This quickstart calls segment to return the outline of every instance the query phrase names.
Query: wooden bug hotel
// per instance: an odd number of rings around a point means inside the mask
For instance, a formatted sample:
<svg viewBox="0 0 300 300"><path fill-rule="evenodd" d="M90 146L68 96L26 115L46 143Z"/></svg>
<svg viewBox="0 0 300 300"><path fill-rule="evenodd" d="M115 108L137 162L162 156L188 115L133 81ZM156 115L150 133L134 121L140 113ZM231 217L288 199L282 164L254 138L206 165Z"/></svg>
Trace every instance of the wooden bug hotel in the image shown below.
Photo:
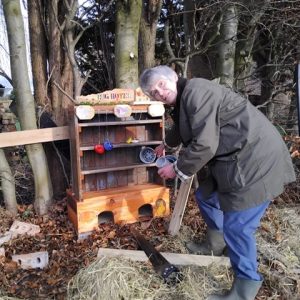
<svg viewBox="0 0 300 300"><path fill-rule="evenodd" d="M120 223L133 223L145 217L169 216L169 190L158 175L153 154L153 149L160 144L164 136L164 105L150 101L140 90L118 89L99 94L79 97L79 105L75 106L71 115L70 130L70 136L72 171L72 186L67 193L68 197L67 204L69 217L79 235L88 233L103 223L109 222Z"/></svg>

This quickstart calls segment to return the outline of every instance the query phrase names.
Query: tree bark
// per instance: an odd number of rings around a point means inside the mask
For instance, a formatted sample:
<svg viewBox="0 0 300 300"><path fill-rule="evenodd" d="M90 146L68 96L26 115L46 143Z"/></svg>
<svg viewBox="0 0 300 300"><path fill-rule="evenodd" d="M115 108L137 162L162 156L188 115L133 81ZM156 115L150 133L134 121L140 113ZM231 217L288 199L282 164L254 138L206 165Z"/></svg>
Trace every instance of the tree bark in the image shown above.
<svg viewBox="0 0 300 300"><path fill-rule="evenodd" d="M37 105L41 106L43 110L51 111L51 103L47 95L47 63L46 42L46 38L41 13L42 5L41 0L28 0L28 17L29 21L30 43L30 47L31 59L33 78L34 94Z"/></svg>
<svg viewBox="0 0 300 300"><path fill-rule="evenodd" d="M221 31L220 40L221 41L218 51L219 58L218 60L217 71L220 78L220 83L233 88L234 78L235 54L237 37L238 21L236 9L235 5L229 5L225 7L223 19L223 23L221 26Z"/></svg>
<svg viewBox="0 0 300 300"><path fill-rule="evenodd" d="M48 21L48 48L49 70L48 79L50 83L50 91L52 106L52 115L54 120L57 125L64 125L64 118L62 108L62 101L63 93L58 89L56 84L61 85L61 73L62 65L61 61L62 57L61 48L61 33L59 28L58 19L58 4L59 0L54 0L50 1L47 1Z"/></svg>
<svg viewBox="0 0 300 300"><path fill-rule="evenodd" d="M24 29L23 18L21 12L20 4L18 0L7 0L2 1L7 29L10 53L10 58L13 84L16 95L17 110L22 130L37 129L36 121L34 99L33 97L30 88L27 63L26 58L26 49ZM27 154L34 174L35 192L35 201L34 205L38 214L45 214L52 198L52 186L49 174L46 157L43 148L41 144L26 145Z"/></svg>
<svg viewBox="0 0 300 300"><path fill-rule="evenodd" d="M86 28L82 28L75 36L76 23L74 20L79 7L78 0L72 0L68 2L67 13L65 14L64 27L64 33L63 35L65 43L66 49L66 55L68 59L72 72L73 76L74 87L73 89L72 96L75 100L77 96L80 96L82 88L87 79L89 75L88 73L85 78L82 78L79 69L77 62L75 58L75 47L78 41L81 37Z"/></svg>
<svg viewBox="0 0 300 300"><path fill-rule="evenodd" d="M143 0L142 13L140 22L139 39L139 70L141 73L144 69L152 67L155 65L155 45L157 25L158 20L161 10L162 4L162 0L157 1L153 0Z"/></svg>
<svg viewBox="0 0 300 300"><path fill-rule="evenodd" d="M8 163L3 149L0 149L0 172L1 184L2 192L6 209L13 215L17 215L17 205L15 187L15 182L10 167Z"/></svg>
<svg viewBox="0 0 300 300"><path fill-rule="evenodd" d="M183 16L184 32L185 36L185 40L186 54L190 53L194 51L195 40L194 35L195 34L194 29L194 18L195 2L191 0L186 0L188 1L184 1L184 8L185 12ZM193 56L195 57L191 57L188 61L188 65L185 68L187 73L182 75L185 77L191 78L191 66L195 66L196 63L197 65L197 56Z"/></svg>
<svg viewBox="0 0 300 300"><path fill-rule="evenodd" d="M116 18L115 61L115 66L116 84L118 88L138 88L138 41L139 27L142 8L142 0L121 0L116 3L117 18Z"/></svg>

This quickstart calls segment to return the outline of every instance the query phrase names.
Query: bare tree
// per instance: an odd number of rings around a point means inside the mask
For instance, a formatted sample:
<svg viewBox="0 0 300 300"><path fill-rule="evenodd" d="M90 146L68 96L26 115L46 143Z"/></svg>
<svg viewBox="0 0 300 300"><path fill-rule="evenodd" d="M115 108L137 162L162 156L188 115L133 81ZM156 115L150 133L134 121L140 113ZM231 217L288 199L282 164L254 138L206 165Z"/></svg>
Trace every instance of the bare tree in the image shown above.
<svg viewBox="0 0 300 300"><path fill-rule="evenodd" d="M142 7L142 15L140 23L139 36L139 68L140 72L146 68L153 67L155 64L155 46L157 27L159 17L161 10L162 4L162 0L156 1L158 0L143 0Z"/></svg>
<svg viewBox="0 0 300 300"><path fill-rule="evenodd" d="M234 4L230 4L225 6L222 15L222 21L219 38L221 41L218 46L218 53L217 74L220 79L220 83L225 85L229 87L233 87L235 75L234 71L235 67L235 53L237 37L238 23L238 19L237 12L236 8Z"/></svg>
<svg viewBox="0 0 300 300"><path fill-rule="evenodd" d="M42 0L28 0L28 14L30 38L30 48L32 68L33 76L33 80L35 100L38 106L42 107L48 111L52 111L51 102L47 94L47 53L46 42L45 27L42 18L42 14L41 10L43 9Z"/></svg>
<svg viewBox="0 0 300 300"><path fill-rule="evenodd" d="M117 87L125 87L136 88L138 85L138 39L140 20L142 8L142 0L121 0L116 2L116 8L117 14L116 18L115 59L115 65L116 83Z"/></svg>
<svg viewBox="0 0 300 300"><path fill-rule="evenodd" d="M20 4L18 0L4 0L3 5L4 11L8 34L9 45L11 61L12 77L14 89L16 93L17 109L21 126L23 130L37 128L36 124L36 120L34 100L30 89L27 63L26 58L26 49L24 27ZM46 157L43 148L41 144L26 145L27 154L34 174L35 190L35 199L34 206L38 214L45 214L52 198L52 186L48 170Z"/></svg>

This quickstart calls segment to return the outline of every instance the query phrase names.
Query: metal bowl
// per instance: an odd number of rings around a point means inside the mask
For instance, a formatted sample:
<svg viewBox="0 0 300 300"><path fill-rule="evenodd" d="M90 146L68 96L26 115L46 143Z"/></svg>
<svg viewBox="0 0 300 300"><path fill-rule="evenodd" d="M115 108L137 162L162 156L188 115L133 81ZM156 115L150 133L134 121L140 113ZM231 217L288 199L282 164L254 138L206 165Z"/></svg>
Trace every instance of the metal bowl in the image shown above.
<svg viewBox="0 0 300 300"><path fill-rule="evenodd" d="M149 147L142 147L140 152L139 154L140 160L144 163L152 163L154 162L156 158L156 153L155 155L154 149L153 149Z"/></svg>

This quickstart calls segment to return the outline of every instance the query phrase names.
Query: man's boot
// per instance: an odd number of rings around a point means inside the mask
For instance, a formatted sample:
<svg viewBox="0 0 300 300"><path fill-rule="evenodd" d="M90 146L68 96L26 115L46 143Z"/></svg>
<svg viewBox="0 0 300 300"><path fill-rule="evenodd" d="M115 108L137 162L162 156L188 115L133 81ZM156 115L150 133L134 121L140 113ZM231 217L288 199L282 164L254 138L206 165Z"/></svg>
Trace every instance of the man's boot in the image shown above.
<svg viewBox="0 0 300 300"><path fill-rule="evenodd" d="M224 251L226 246L223 235L223 233L224 232L211 229L208 228L205 240L201 243L190 242L186 244L187 249L192 253L202 255L211 255L220 256L222 255Z"/></svg>
<svg viewBox="0 0 300 300"><path fill-rule="evenodd" d="M225 295L213 295L209 296L207 300L254 300L262 284L262 281L257 281L238 278L236 278L233 283L231 290Z"/></svg>

